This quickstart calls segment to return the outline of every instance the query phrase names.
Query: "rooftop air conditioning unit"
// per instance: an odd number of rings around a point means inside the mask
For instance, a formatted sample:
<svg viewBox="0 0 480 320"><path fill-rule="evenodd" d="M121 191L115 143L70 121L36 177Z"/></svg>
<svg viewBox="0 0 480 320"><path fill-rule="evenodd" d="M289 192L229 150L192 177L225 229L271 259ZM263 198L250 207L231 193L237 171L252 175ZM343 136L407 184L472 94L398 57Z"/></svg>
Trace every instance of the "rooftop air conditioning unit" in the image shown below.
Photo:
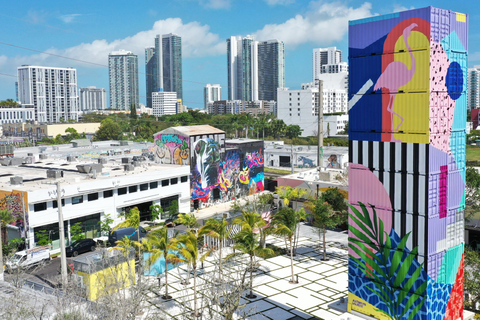
<svg viewBox="0 0 480 320"><path fill-rule="evenodd" d="M124 157L120 160L122 160L122 164L129 164L130 162L130 158L126 157Z"/></svg>
<svg viewBox="0 0 480 320"><path fill-rule="evenodd" d="M47 159L47 155L45 154L39 154L39 159L43 159L41 160L46 159Z"/></svg>
<svg viewBox="0 0 480 320"><path fill-rule="evenodd" d="M125 164L124 167L124 171L134 171L134 165L132 164Z"/></svg>
<svg viewBox="0 0 480 320"><path fill-rule="evenodd" d="M64 172L62 170L58 170L51 169L47 170L47 178L58 179L64 176Z"/></svg>
<svg viewBox="0 0 480 320"><path fill-rule="evenodd" d="M106 164L107 163L107 159L105 158L98 158L98 163L101 164Z"/></svg>
<svg viewBox="0 0 480 320"><path fill-rule="evenodd" d="M74 157L72 156L67 156L67 161L70 162L74 161Z"/></svg>
<svg viewBox="0 0 480 320"><path fill-rule="evenodd" d="M13 176L15 177L11 177L10 180L11 185L19 185L23 184L23 178L20 176Z"/></svg>

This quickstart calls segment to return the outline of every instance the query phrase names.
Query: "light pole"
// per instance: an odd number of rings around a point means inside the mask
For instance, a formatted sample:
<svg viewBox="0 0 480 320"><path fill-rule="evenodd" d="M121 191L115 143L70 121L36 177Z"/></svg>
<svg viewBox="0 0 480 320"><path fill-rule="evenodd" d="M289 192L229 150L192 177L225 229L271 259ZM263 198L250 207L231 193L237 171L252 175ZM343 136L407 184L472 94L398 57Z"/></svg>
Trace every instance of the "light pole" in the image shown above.
<svg viewBox="0 0 480 320"><path fill-rule="evenodd" d="M61 262L61 267L62 283L65 288L68 283L66 253L65 246L64 223L63 219L61 190L60 181L56 181L57 191L57 200L59 231L60 240Z"/></svg>

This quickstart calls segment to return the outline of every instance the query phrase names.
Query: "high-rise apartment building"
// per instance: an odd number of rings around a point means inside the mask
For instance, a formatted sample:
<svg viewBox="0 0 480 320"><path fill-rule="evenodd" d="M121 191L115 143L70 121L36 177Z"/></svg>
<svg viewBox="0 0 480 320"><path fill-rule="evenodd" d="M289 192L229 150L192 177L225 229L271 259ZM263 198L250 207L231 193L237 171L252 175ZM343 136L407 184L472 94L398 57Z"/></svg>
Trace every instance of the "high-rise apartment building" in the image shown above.
<svg viewBox="0 0 480 320"><path fill-rule="evenodd" d="M152 97L153 115L156 116L169 115L176 114L178 110L178 106L177 105L178 101L176 92L170 92L158 91L152 93Z"/></svg>
<svg viewBox="0 0 480 320"><path fill-rule="evenodd" d="M480 65L478 65L468 69L467 88L467 108L468 110L480 108Z"/></svg>
<svg viewBox="0 0 480 320"><path fill-rule="evenodd" d="M331 67L326 69L322 66L329 65L336 65L342 63L342 54L341 50L340 50L335 47L330 47L328 48L319 48L313 49L313 80L318 79L317 75L324 73L334 73L337 68ZM340 67L341 71L345 71L344 67ZM332 70L334 72L328 72Z"/></svg>
<svg viewBox="0 0 480 320"><path fill-rule="evenodd" d="M266 100L276 100L276 89L284 86L285 79L284 46L283 42L277 40L261 41L255 41L251 35L244 37L232 37L227 40L228 87L228 100L235 100L254 101L259 99Z"/></svg>
<svg viewBox="0 0 480 320"><path fill-rule="evenodd" d="M175 34L171 34L157 35L155 39L155 46L146 48L145 53L147 107L152 107L152 93L161 89L165 92L176 92L178 99L183 99L182 66L182 52L181 37Z"/></svg>
<svg viewBox="0 0 480 320"><path fill-rule="evenodd" d="M268 41L262 41L258 43L258 99L266 101L277 100L277 88L283 88L285 85L285 70L284 47L284 43L277 40L270 40Z"/></svg>
<svg viewBox="0 0 480 320"><path fill-rule="evenodd" d="M87 111L102 110L106 109L106 90L103 88L97 88L93 86L83 88L79 88L79 111Z"/></svg>
<svg viewBox="0 0 480 320"><path fill-rule="evenodd" d="M109 76L110 98L110 108L120 110L130 110L131 106L135 104L138 108L139 100L138 71L138 56L129 51L121 50L119 51L115 51L109 54Z"/></svg>
<svg viewBox="0 0 480 320"><path fill-rule="evenodd" d="M18 78L18 89L19 99L22 105L27 108L34 108L35 112L35 120L41 123L55 123L71 119L78 120L77 74L76 69L70 68L58 68L26 65L17 68Z"/></svg>
<svg viewBox="0 0 480 320"><path fill-rule="evenodd" d="M221 100L221 86L218 84L207 84L204 88L204 107L206 111L207 109L209 101L210 102L217 101Z"/></svg>

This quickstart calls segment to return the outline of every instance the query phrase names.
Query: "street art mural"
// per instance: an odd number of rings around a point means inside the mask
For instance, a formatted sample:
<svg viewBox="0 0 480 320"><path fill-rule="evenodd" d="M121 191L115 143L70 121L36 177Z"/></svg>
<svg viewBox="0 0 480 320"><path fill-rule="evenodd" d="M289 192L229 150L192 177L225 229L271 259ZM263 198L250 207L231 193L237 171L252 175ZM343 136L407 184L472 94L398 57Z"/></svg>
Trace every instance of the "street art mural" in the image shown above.
<svg viewBox="0 0 480 320"><path fill-rule="evenodd" d="M349 295L348 308L381 319L442 320L463 318L464 218L465 196L467 33L468 18L465 14L429 7L349 22L350 101L349 122L350 155L349 178Z"/></svg>
<svg viewBox="0 0 480 320"><path fill-rule="evenodd" d="M338 156L335 154L333 154L329 156L327 160L328 161L327 168L341 168L341 166L338 160Z"/></svg>
<svg viewBox="0 0 480 320"><path fill-rule="evenodd" d="M188 165L189 163L190 153L188 141L188 138L175 134L159 134L155 136L155 154L156 158L160 163L169 164L173 164Z"/></svg>
<svg viewBox="0 0 480 320"><path fill-rule="evenodd" d="M20 228L20 233L23 238L25 235L25 227L28 231L28 223L29 219L28 212L28 201L26 192L18 191L13 191L9 192L0 190L0 209L4 210L8 210L14 215L15 221L11 224Z"/></svg>
<svg viewBox="0 0 480 320"><path fill-rule="evenodd" d="M240 194L244 195L251 194L264 190L263 154L262 150L249 152L239 149L228 149L223 160L219 158L217 162L213 163L213 160L217 159L217 155L210 155L198 157L194 154L195 161L193 162L192 175L192 199L204 202L208 202L212 200L212 190L216 188L220 188L219 198L226 200L234 198ZM207 174L202 175L201 171L206 169L211 171ZM203 183L204 179L207 179L208 183Z"/></svg>

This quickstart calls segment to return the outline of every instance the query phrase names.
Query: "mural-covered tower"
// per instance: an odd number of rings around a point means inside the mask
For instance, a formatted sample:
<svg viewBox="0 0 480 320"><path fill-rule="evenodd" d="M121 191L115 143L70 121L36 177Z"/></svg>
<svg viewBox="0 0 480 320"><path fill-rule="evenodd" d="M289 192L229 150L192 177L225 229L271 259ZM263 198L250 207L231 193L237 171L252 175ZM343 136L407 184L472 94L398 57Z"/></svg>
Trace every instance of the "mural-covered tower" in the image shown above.
<svg viewBox="0 0 480 320"><path fill-rule="evenodd" d="M468 16L447 10L429 7L353 21L349 25L350 106L349 137L350 141L349 200L351 207L349 218L349 309L381 319L463 319L464 216L465 196L467 45Z"/></svg>
<svg viewBox="0 0 480 320"><path fill-rule="evenodd" d="M195 126L185 126L171 127L155 134L154 137L156 146L155 153L156 162L161 163L184 165L189 165L191 170L190 174L191 196L191 209L201 208L201 203L213 204L218 201L225 201L233 199L238 196L252 194L264 190L264 178L263 141L250 139L244 139L226 140L224 131L208 125L199 125Z"/></svg>

